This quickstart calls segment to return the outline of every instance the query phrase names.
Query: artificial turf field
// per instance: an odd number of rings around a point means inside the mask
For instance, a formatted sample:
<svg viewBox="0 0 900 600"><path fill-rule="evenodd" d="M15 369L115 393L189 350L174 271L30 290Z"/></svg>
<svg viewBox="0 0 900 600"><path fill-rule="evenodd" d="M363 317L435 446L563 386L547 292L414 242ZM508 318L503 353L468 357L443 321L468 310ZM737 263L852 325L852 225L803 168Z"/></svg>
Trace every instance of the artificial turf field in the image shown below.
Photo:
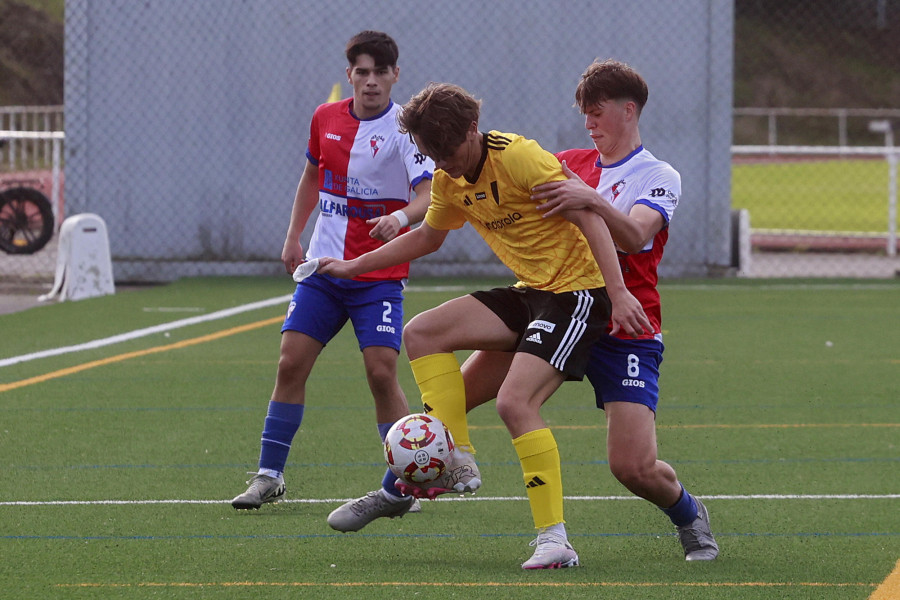
<svg viewBox="0 0 900 600"><path fill-rule="evenodd" d="M885 234L889 228L889 169L887 161L882 159L792 159L783 157L775 160L743 159L735 163L732 170L732 209L749 209L752 226L757 229L811 231L848 234L869 233ZM896 217L895 230L900 224L900 217Z"/></svg>
<svg viewBox="0 0 900 600"><path fill-rule="evenodd" d="M229 504L256 465L261 427L274 377L283 300L222 314L217 312L291 294L290 279L207 278L0 315L0 597L7 598L498 598L897 599L900 595L900 285L894 281L669 281L662 284L666 346L658 424L660 457L672 464L687 487L706 502L721 550L718 561L686 564L668 518L646 502L632 499L607 471L603 419L587 383L566 383L542 410L559 443L565 488L567 527L583 566L559 571L523 572L518 565L530 555L533 532L520 469L508 435L490 404L469 415L485 485L475 497L426 502L421 513L374 522L357 534L331 531L324 517L344 500L376 488L384 471L370 399L355 339L347 328L322 352L309 385L306 417L288 462L286 502L239 514ZM407 294L406 318L466 291L506 281L417 281ZM133 332L145 333L133 339L57 354L33 354ZM413 409L421 407L405 356L399 373Z"/></svg>

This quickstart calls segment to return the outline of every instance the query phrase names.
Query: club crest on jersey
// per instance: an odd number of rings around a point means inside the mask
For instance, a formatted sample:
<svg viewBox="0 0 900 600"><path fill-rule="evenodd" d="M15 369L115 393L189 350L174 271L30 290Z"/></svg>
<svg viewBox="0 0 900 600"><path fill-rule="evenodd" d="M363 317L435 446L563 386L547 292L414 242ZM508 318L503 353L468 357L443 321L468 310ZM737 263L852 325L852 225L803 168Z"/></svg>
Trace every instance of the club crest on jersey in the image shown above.
<svg viewBox="0 0 900 600"><path fill-rule="evenodd" d="M626 183L623 179L612 186L611 190L613 197L613 202L615 200L624 188Z"/></svg>
<svg viewBox="0 0 900 600"><path fill-rule="evenodd" d="M385 138L383 136L375 134L370 139L370 146L372 150L372 155L374 158L380 149L379 144L383 142Z"/></svg>

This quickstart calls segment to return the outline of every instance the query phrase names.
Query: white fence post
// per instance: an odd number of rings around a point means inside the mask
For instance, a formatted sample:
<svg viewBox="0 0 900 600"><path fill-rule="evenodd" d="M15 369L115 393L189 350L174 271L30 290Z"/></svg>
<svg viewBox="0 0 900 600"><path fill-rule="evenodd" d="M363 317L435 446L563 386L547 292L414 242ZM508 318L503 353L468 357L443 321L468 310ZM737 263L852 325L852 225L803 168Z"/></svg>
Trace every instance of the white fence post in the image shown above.
<svg viewBox="0 0 900 600"><path fill-rule="evenodd" d="M897 166L900 149L893 145L893 133L889 121L882 121L869 128L873 131L885 133L885 146L770 146L750 145L744 146L736 145L731 147L732 155L796 155L841 156L884 156L889 168L888 194L887 205L888 221L886 231L886 251L889 257L897 256Z"/></svg>

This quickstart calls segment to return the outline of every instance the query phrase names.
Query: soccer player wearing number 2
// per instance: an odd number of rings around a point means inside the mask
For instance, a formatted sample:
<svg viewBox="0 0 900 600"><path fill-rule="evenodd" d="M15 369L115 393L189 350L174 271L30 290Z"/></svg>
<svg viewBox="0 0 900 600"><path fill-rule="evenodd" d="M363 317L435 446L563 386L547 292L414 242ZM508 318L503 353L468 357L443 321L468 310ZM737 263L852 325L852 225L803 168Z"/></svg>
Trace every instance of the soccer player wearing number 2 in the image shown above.
<svg viewBox="0 0 900 600"><path fill-rule="evenodd" d="M605 410L607 422L607 447L610 470L628 490L658 506L675 525L687 560L713 560L718 554L718 547L709 527L708 513L703 503L684 490L671 465L657 459L655 424L659 370L663 352L657 270L668 235L668 225L682 193L679 173L643 148L637 123L648 96L646 81L628 65L610 60L593 63L584 73L575 95L596 149L565 151L557 154L568 180L537 185L531 198L545 202L537 207L548 217L564 210L589 209L603 217L617 246L625 284L642 305L654 329L635 338L619 334L604 334L592 348L586 374L594 388L597 406ZM497 374L511 358L500 353L477 352L462 366L469 409L494 397L499 385Z"/></svg>
<svg viewBox="0 0 900 600"><path fill-rule="evenodd" d="M408 231L408 225L422 220L429 203L434 163L418 151L407 135L400 134L396 118L398 108L389 95L399 76L397 45L389 35L375 31L363 31L347 42L347 77L354 90L352 98L319 106L312 117L306 164L296 194L281 259L288 273L294 273L301 263L326 255L352 259ZM374 401L377 426L382 438L393 423L409 413L407 401L396 377L403 324L402 292L408 272L408 262L346 281L313 274L298 283L284 322L276 380L263 427L258 472L253 475L247 490L231 502L236 509L253 509L282 498L285 492L283 474L291 444L303 418L308 377L320 352L349 319L355 329ZM340 507L329 515L328 524L341 531L357 531L375 518L402 516L413 507L416 498L402 495L394 485L396 478L388 469L379 489ZM315 229L305 258L299 237L313 212L317 214Z"/></svg>

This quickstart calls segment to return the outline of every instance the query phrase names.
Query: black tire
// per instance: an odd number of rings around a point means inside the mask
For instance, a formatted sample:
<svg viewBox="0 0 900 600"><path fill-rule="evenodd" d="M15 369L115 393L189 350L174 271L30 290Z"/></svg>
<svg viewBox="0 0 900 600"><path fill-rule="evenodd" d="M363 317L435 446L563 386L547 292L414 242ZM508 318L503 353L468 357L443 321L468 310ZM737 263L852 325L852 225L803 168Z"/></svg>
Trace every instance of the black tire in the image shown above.
<svg viewBox="0 0 900 600"><path fill-rule="evenodd" d="M10 254L32 254L42 249L53 236L55 224L51 203L45 195L36 189L24 187L18 187L5 190L0 195L0 249Z"/></svg>

